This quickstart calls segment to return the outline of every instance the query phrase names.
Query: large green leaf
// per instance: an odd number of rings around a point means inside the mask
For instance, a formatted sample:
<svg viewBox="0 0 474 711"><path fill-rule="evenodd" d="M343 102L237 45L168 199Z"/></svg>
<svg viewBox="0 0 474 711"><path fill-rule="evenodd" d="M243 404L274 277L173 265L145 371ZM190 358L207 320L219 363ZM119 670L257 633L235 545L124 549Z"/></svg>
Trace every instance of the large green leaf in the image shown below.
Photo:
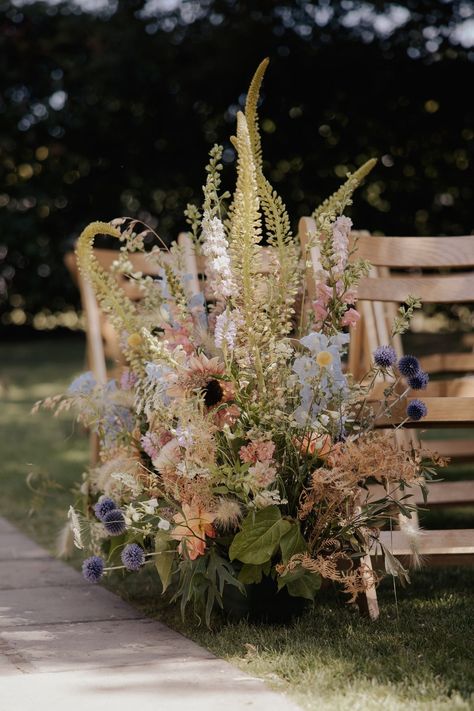
<svg viewBox="0 0 474 711"><path fill-rule="evenodd" d="M238 576L239 581L244 584L257 584L261 582L263 575L269 575L271 568L271 562L267 561L266 563L259 565L248 564L244 564Z"/></svg>
<svg viewBox="0 0 474 711"><path fill-rule="evenodd" d="M306 543L301 533L299 524L294 522L281 539L280 544L282 555L282 559L284 563L287 563L293 555L304 552L308 549Z"/></svg>
<svg viewBox="0 0 474 711"><path fill-rule="evenodd" d="M292 596L305 598L313 601L316 593L321 588L321 576L317 573L310 572L299 566L288 572L278 578L278 589L280 590L286 586L289 594Z"/></svg>
<svg viewBox="0 0 474 711"><path fill-rule="evenodd" d="M173 565L175 558L175 551L171 546L171 540L169 534L165 531L159 531L155 537L155 553L159 554L154 557L154 563L162 584L162 592L164 593L168 587L172 576Z"/></svg>
<svg viewBox="0 0 474 711"><path fill-rule="evenodd" d="M291 525L289 521L282 519L280 511L277 506L271 506L249 514L242 523L241 531L236 535L229 550L229 556L231 560L237 559L244 563L256 565L262 564L271 559L278 549L282 537L289 529Z"/></svg>

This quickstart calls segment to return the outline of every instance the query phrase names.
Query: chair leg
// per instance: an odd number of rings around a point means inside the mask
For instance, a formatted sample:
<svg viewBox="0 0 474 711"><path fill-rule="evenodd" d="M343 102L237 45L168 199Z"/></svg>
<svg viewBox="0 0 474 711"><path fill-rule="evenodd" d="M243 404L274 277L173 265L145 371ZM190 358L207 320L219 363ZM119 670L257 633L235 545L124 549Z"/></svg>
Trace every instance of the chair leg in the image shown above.
<svg viewBox="0 0 474 711"><path fill-rule="evenodd" d="M372 564L370 555L367 555L360 561L364 571L362 574L367 583L367 588L365 592L358 595L356 601L360 614L367 617L373 621L377 620L379 616L379 608L377 596L376 587L373 583L371 572L372 570Z"/></svg>

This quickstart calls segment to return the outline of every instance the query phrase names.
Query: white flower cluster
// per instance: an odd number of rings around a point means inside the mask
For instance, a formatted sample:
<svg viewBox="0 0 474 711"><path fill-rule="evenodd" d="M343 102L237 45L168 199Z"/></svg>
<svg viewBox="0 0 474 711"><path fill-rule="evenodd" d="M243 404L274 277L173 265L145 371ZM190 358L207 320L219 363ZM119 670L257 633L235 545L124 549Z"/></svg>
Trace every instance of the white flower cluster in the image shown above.
<svg viewBox="0 0 474 711"><path fill-rule="evenodd" d="M203 241L202 248L203 254L208 258L209 262L208 266L212 277L212 283L213 293L219 298L226 299L234 294L235 289L232 277L230 258L228 252L228 245L223 224L221 220L217 217L209 218L209 214L205 212L202 222Z"/></svg>
<svg viewBox="0 0 474 711"><path fill-rule="evenodd" d="M216 319L214 336L215 340L215 344L217 348L222 348L225 342L230 351L233 350L237 333L237 323L231 314L225 311L218 315Z"/></svg>

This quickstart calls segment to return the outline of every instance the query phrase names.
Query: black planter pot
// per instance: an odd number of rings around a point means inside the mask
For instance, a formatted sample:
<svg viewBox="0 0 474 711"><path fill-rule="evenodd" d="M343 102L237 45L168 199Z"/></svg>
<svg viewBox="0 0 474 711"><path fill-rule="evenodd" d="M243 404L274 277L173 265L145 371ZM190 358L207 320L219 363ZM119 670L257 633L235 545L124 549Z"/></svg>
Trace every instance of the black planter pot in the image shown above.
<svg viewBox="0 0 474 711"><path fill-rule="evenodd" d="M227 585L224 591L223 599L224 611L229 620L237 621L241 619L247 619L254 622L261 622L283 624L289 622L295 617L300 616L308 606L308 601L304 599L290 596L286 588L278 592L277 583L270 577L263 577L261 582L257 584L246 585L246 595L242 594L236 587Z"/></svg>

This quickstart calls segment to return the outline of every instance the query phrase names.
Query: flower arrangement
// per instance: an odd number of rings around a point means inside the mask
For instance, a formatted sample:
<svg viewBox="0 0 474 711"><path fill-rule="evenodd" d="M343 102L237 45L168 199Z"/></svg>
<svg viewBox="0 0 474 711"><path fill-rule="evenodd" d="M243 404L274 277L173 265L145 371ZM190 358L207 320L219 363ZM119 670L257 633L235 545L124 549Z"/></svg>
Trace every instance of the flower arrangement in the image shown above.
<svg viewBox="0 0 474 711"><path fill-rule="evenodd" d="M190 294L184 256L179 246L148 251L147 258L161 271L159 281L133 271L127 254L143 250L144 232L137 231L137 222L123 219L89 225L78 240L78 263L119 334L127 363L119 378L100 386L89 372L74 380L67 393L46 403L59 410L74 407L80 420L99 435L101 461L86 474L69 517L76 546L90 553L83 565L84 578L96 583L113 568L134 572L147 565L155 566L163 592L180 601L183 612L190 603L209 625L213 609L224 604L226 590L233 587L245 594L246 587L269 579L291 596L313 600L324 578L337 582L351 601L377 583L383 572L367 565L367 555L377 546L386 571L403 579L408 573L379 540L379 530L400 514L409 518L413 509L396 492L423 483L433 474L420 451L400 449L390 434L377 432L377 418L389 416L394 403L406 396L399 383L420 391L428 381L414 357L398 359L389 345L376 350L373 368L361 384L344 371L343 359L349 338L346 327L357 324L356 287L369 265L353 258L350 245L351 220L343 214L353 193L376 161L367 162L313 213L318 230L308 238L320 257L320 271L315 275L317 298L309 304L304 282L307 254L300 254L284 204L264 176L257 110L260 87L267 61L262 62L249 88L245 113L238 113L236 135L232 140L238 157L235 193L221 193L221 147L211 149L202 210L190 205L186 212L196 251L206 257L208 304L200 294ZM143 296L140 302L129 301L111 274L103 271L94 257L93 240L98 233L114 236L122 243L115 267L133 279ZM374 381L381 376L390 381L382 401L374 405L368 398ZM402 333L417 303L415 299L403 310L394 329ZM387 495L371 502L367 487L372 480L384 484ZM411 401L406 417L416 420L427 414L422 401Z"/></svg>

